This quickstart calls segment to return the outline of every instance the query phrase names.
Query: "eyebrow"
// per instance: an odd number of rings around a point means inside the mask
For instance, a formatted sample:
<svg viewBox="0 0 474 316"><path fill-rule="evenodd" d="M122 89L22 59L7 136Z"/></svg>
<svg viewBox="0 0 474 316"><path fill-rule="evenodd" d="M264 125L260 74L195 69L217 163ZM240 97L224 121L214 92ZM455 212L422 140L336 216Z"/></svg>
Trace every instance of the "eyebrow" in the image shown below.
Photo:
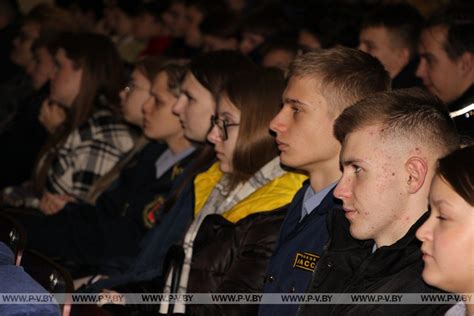
<svg viewBox="0 0 474 316"><path fill-rule="evenodd" d="M428 52L423 52L425 53L421 53L419 54L420 58L435 59L435 56L432 54Z"/></svg>
<svg viewBox="0 0 474 316"><path fill-rule="evenodd" d="M439 200L430 201L430 204L435 205L433 206L439 207L444 204L450 207L454 206L446 200L442 199L437 199Z"/></svg>
<svg viewBox="0 0 474 316"><path fill-rule="evenodd" d="M236 119L235 115L232 114L232 113L225 111L223 112L219 112L217 113L220 118L221 116L227 118L232 119Z"/></svg>
<svg viewBox="0 0 474 316"><path fill-rule="evenodd" d="M186 97L194 99L194 98L190 92L188 90L182 89L182 94L186 95Z"/></svg>
<svg viewBox="0 0 474 316"><path fill-rule="evenodd" d="M151 90L149 92L150 95L157 99L161 99L157 93Z"/></svg>
<svg viewBox="0 0 474 316"><path fill-rule="evenodd" d="M309 106L309 104L301 101L297 99L289 98L284 98L283 101L284 104L288 103L294 105L298 105Z"/></svg>
<svg viewBox="0 0 474 316"><path fill-rule="evenodd" d="M342 159L340 160L340 164L343 166L348 166L353 164L368 163L367 161L360 159L351 158L347 159Z"/></svg>

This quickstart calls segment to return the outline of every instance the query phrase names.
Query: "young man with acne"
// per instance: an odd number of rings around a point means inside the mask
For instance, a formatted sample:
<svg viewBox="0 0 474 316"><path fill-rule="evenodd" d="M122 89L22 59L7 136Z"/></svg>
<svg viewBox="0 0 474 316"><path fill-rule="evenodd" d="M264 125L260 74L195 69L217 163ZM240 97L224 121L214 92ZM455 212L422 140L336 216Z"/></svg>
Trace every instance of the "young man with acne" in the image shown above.
<svg viewBox="0 0 474 316"><path fill-rule="evenodd" d="M334 196L343 201L343 210L335 210L329 215L330 242L314 273L308 291L312 293L434 293L439 291L427 285L422 278L423 263L420 243L415 236L416 231L428 217L428 198L430 183L435 172L437 160L458 147L459 141L455 126L442 102L435 97L419 89L403 89L374 94L344 110L335 122L334 133L342 146L340 157L342 176L334 190ZM448 308L444 305L408 304L333 304L329 305L302 305L299 315L387 315L435 315L443 312Z"/></svg>

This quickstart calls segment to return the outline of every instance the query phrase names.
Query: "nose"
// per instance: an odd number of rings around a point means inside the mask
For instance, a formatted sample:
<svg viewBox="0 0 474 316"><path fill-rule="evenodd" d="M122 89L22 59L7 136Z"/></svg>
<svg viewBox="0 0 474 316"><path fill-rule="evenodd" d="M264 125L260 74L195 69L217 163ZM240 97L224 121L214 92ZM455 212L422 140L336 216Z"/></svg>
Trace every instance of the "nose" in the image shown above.
<svg viewBox="0 0 474 316"><path fill-rule="evenodd" d="M126 95L127 93L125 88L123 88L119 93L119 95L121 102L124 102L125 98L126 100Z"/></svg>
<svg viewBox="0 0 474 316"><path fill-rule="evenodd" d="M368 51L366 45L362 44L364 43L359 43L358 48L360 50L366 53L368 53Z"/></svg>
<svg viewBox="0 0 474 316"><path fill-rule="evenodd" d="M416 76L424 80L426 77L427 72L427 68L426 61L422 58L421 58L418 65L416 72Z"/></svg>
<svg viewBox="0 0 474 316"><path fill-rule="evenodd" d="M432 228L434 220L434 217L432 213L430 216L422 226L417 230L416 235L417 239L423 242L427 241L432 240L432 233L433 229Z"/></svg>
<svg viewBox="0 0 474 316"><path fill-rule="evenodd" d="M142 108L142 113L144 114L148 114L154 106L154 98L151 96L143 103Z"/></svg>
<svg viewBox="0 0 474 316"><path fill-rule="evenodd" d="M285 123L285 117L284 108L282 108L278 114L273 118L269 125L270 129L278 134L279 133L281 133L287 130L287 127Z"/></svg>
<svg viewBox="0 0 474 316"><path fill-rule="evenodd" d="M54 70L52 71L51 78L51 83L54 83L57 79L58 74L58 70L57 67L54 67Z"/></svg>
<svg viewBox="0 0 474 316"><path fill-rule="evenodd" d="M222 142L222 137L221 139L220 133L218 129L217 125L214 125L209 132L207 136L207 140L212 143L215 144Z"/></svg>
<svg viewBox="0 0 474 316"><path fill-rule="evenodd" d="M177 100L172 107L172 111L174 114L179 116L183 111L184 107L187 102L187 98L184 94L180 94Z"/></svg>
<svg viewBox="0 0 474 316"><path fill-rule="evenodd" d="M336 186L334 190L333 195L337 198L344 201L351 197L351 184L352 180L348 179L343 175Z"/></svg>

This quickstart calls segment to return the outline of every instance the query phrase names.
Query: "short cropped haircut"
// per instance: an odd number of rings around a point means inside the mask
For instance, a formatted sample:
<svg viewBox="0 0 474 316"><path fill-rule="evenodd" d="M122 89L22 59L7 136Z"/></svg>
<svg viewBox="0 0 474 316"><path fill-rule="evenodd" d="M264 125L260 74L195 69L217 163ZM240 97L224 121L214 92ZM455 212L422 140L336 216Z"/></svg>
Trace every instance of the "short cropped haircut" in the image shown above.
<svg viewBox="0 0 474 316"><path fill-rule="evenodd" d="M380 124L383 130L382 137L398 137L416 141L444 155L459 147L459 138L453 121L450 117L448 111L442 102L436 97L418 88L410 88L372 94L354 105L345 109L336 120L334 127L334 135L342 145L347 135L363 128Z"/></svg>
<svg viewBox="0 0 474 316"><path fill-rule="evenodd" d="M389 32L391 39L398 44L409 49L411 58L417 54L418 43L421 30L423 23L423 18L416 8L407 3L397 3L378 6L366 16L362 23L362 29L373 27L385 27Z"/></svg>
<svg viewBox="0 0 474 316"><path fill-rule="evenodd" d="M474 164L472 163L474 160L474 144L466 147L459 149L440 159L438 163L437 173L447 184L453 188L455 192L463 198L469 205L474 206Z"/></svg>
<svg viewBox="0 0 474 316"><path fill-rule="evenodd" d="M300 77L316 79L320 84L314 87L324 96L329 105L330 113L336 115L340 113L344 108L351 105L372 93L380 91L386 91L390 89L391 81L389 75L379 61L370 55L358 50L349 48L340 47L330 49L313 51L297 57L295 59L290 66L288 78L295 77Z"/></svg>
<svg viewBox="0 0 474 316"><path fill-rule="evenodd" d="M425 25L425 29L428 29L436 27L445 27L447 30L447 35L443 47L449 58L453 61L457 60L464 52L474 53L474 5L470 4L465 7L461 6L444 7L434 13L428 20Z"/></svg>

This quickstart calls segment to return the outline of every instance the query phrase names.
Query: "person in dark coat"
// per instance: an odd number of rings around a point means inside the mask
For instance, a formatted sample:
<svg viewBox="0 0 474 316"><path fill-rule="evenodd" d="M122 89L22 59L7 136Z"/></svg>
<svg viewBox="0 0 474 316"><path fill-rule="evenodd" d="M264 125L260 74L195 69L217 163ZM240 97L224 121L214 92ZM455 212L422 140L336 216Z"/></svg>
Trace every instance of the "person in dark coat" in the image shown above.
<svg viewBox="0 0 474 316"><path fill-rule="evenodd" d="M343 174L334 191L335 196L343 201L343 210L337 210L331 214L331 229L328 249L319 262L308 289L308 293L436 293L440 291L425 284L421 276L423 265L420 243L415 236L416 231L428 216L428 201L429 185L434 172L437 159L458 147L459 139L453 123L443 105L438 99L419 89L404 89L374 94L344 110L335 122L334 133L342 145L340 158ZM411 315L437 315L447 310L445 305L376 304L372 305L346 304L331 304L327 305L302 305L299 315L366 315L370 314Z"/></svg>
<svg viewBox="0 0 474 316"><path fill-rule="evenodd" d="M397 3L384 5L376 8L365 17L359 36L359 49L372 55L380 60L392 78L392 88L396 89L422 86L421 80L415 76L416 68L418 64L418 58L417 47L423 20L421 15L416 8L406 3Z"/></svg>
<svg viewBox="0 0 474 316"><path fill-rule="evenodd" d="M310 178L295 196L289 208L288 214L282 226L276 247L266 271L264 293L302 293L306 290L328 238L328 232L326 226L326 218L333 208L340 208L340 202L333 197L332 191L340 175L338 158L340 149L340 145L332 134L332 127L337 116L344 108L373 93L389 89L390 81L388 74L377 59L361 51L347 48L335 48L324 51L308 53L297 58L290 67L288 86L283 96L284 105L269 126L275 133L280 152L280 162L286 165L307 172ZM296 311L297 305L260 305L259 315L293 315ZM350 80L351 86L344 84ZM342 96L335 100L334 95Z"/></svg>
<svg viewBox="0 0 474 316"><path fill-rule="evenodd" d="M417 76L421 78L426 88L432 93L441 99L448 107L455 122L460 135L466 144L474 140L474 22L474 9L472 3L466 5L443 8L428 19L422 32L420 40L419 51L421 60L417 70Z"/></svg>

